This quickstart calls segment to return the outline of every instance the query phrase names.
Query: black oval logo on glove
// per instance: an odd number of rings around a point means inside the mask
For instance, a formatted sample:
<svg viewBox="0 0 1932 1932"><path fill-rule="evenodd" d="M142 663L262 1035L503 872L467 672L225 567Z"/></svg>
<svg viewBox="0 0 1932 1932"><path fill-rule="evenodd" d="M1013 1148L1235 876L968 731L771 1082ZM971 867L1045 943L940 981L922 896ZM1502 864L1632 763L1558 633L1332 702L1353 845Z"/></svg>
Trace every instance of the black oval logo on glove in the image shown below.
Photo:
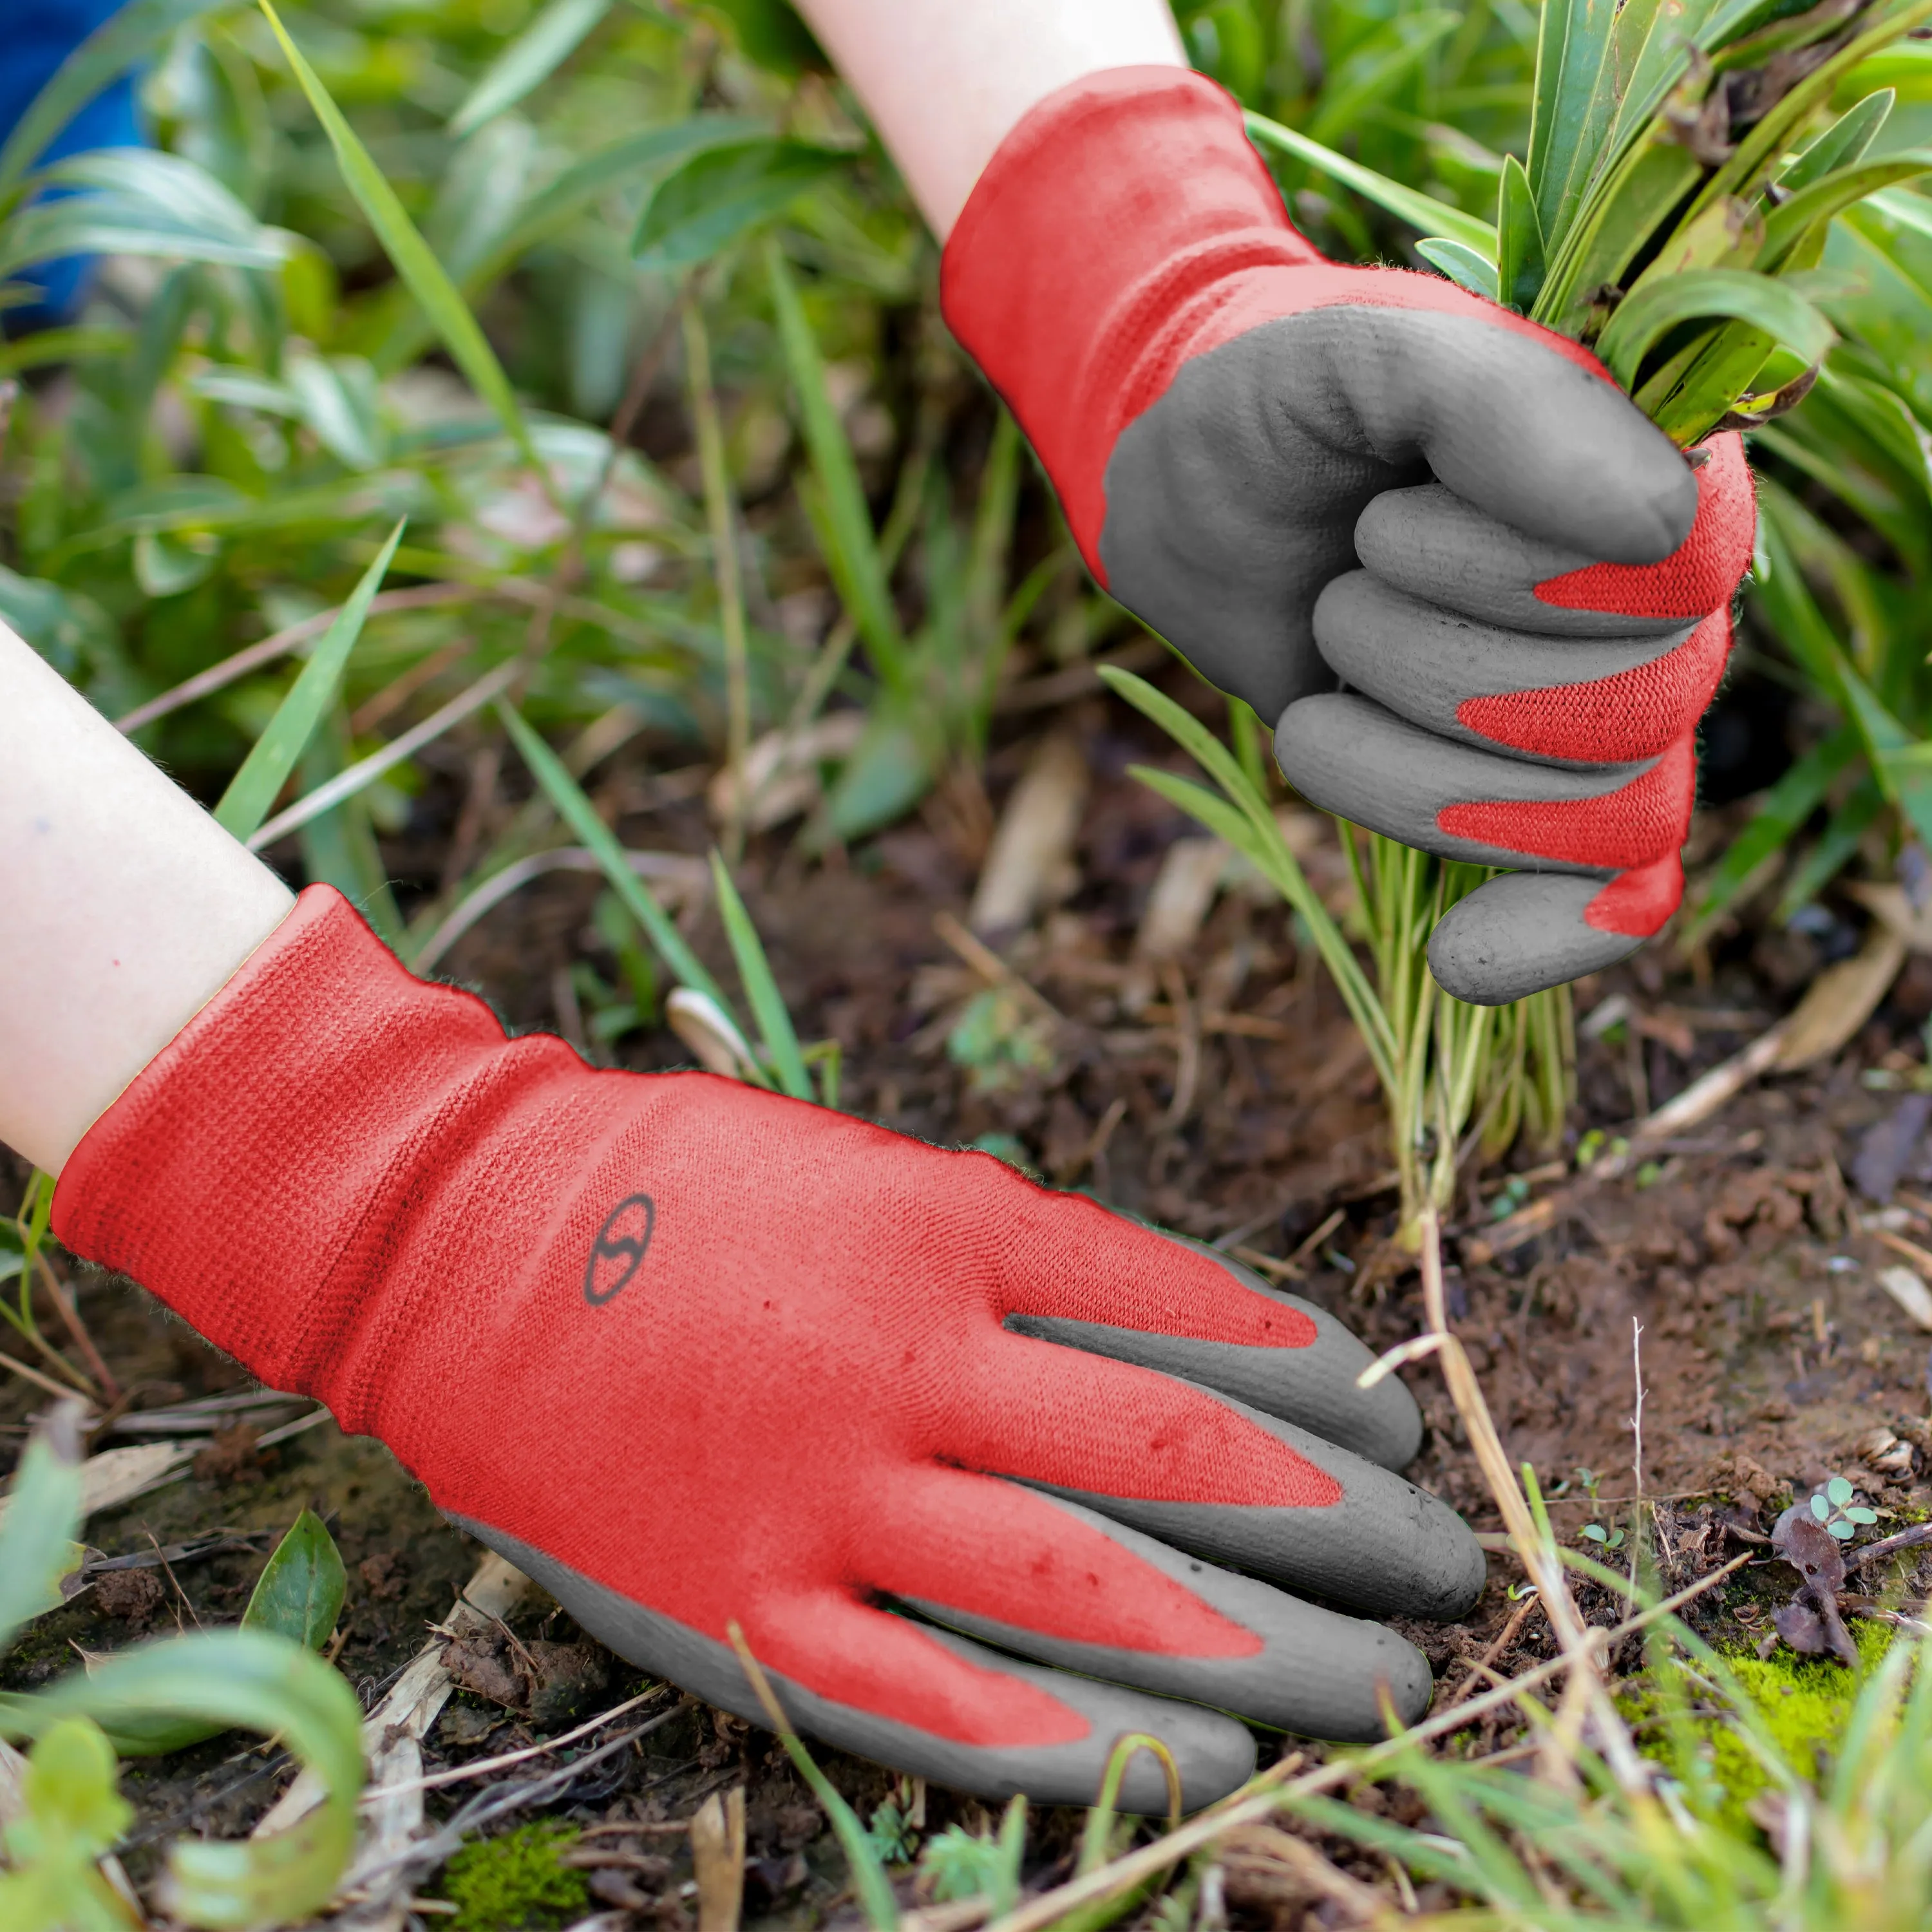
<svg viewBox="0 0 1932 1932"><path fill-rule="evenodd" d="M598 1232L586 1269L584 1285L584 1298L593 1306L608 1303L628 1284L642 1264L652 1238L655 1220L654 1204L650 1196L640 1194L626 1198L613 1210Z"/></svg>

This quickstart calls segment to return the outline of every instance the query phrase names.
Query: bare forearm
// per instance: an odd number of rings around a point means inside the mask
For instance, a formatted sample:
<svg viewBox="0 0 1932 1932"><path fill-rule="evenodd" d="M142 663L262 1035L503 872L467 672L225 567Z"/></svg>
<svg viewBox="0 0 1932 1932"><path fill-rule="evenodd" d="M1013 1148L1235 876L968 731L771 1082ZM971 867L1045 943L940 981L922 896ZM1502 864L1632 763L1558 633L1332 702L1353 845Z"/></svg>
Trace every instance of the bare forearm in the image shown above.
<svg viewBox="0 0 1932 1932"><path fill-rule="evenodd" d="M286 886L116 731L4 625L0 625L0 1138L44 1168L57 1172L92 1122L280 921L292 902Z"/></svg>
<svg viewBox="0 0 1932 1932"><path fill-rule="evenodd" d="M937 236L945 239L985 164L1006 134L1028 110L1058 88L1093 71L1132 65L1186 64L1166 0L797 0L800 9L862 100Z"/></svg>

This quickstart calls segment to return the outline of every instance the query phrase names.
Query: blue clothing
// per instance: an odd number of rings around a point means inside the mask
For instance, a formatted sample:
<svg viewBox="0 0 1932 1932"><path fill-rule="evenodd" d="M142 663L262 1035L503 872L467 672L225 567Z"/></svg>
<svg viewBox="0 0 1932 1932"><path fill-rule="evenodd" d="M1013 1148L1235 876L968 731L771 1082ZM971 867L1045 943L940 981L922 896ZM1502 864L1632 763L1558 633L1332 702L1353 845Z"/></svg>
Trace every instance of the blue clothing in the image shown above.
<svg viewBox="0 0 1932 1932"><path fill-rule="evenodd" d="M0 141L5 139L69 53L119 8L122 0L0 0ZM34 158L41 164L68 154L106 147L139 146L144 143L133 75L128 74L101 92ZM18 278L40 289L42 299L32 307L4 310L4 328L13 334L57 322L77 307L92 262L83 257L44 263L21 273Z"/></svg>

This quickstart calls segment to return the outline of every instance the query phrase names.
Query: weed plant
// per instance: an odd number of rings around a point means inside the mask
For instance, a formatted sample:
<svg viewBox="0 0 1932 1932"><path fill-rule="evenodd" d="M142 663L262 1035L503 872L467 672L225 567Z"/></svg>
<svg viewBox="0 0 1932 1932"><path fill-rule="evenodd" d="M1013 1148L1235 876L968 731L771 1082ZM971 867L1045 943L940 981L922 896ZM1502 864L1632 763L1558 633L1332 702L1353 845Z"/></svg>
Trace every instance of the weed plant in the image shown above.
<svg viewBox="0 0 1932 1932"><path fill-rule="evenodd" d="M306 1510L266 1566L240 1628L151 1642L70 1674L42 1692L0 1695L0 1736L33 1740L21 1777L21 1808L0 1833L8 1862L0 1874L0 1922L11 1932L117 1932L139 1922L99 1864L132 1822L132 1810L118 1794L116 1757L178 1750L238 1725L280 1738L322 1783L323 1802L299 1823L258 1841L181 1840L173 1847L159 1898L175 1921L220 1932L248 1932L303 1918L330 1898L355 1842L356 1799L363 1783L361 1708L346 1681L313 1652L332 1631L345 1592L342 1562L321 1522ZM0 1524L0 1648L32 1618L65 1600L62 1586L84 1555L74 1540L82 1514L77 1402L62 1406L28 1445Z"/></svg>

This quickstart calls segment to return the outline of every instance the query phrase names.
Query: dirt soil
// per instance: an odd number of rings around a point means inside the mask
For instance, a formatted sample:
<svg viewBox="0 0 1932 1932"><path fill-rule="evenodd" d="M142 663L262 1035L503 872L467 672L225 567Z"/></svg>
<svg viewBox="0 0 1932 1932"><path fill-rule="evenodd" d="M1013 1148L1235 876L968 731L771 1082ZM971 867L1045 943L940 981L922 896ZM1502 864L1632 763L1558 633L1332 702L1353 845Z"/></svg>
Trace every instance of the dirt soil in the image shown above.
<svg viewBox="0 0 1932 1932"><path fill-rule="evenodd" d="M746 892L804 1036L841 1041L846 1106L938 1143L999 1136L1043 1175L1185 1231L1282 1262L1275 1275L1387 1347L1420 1326L1414 1276L1361 1290L1394 1221L1380 1104L1365 1058L1310 950L1296 947L1282 910L1237 890L1223 895L1179 964L1157 971L1133 959L1132 939L1166 847L1195 828L1126 775L1135 759L1177 764L1124 711L1095 695L1059 712L1093 772L1072 893L1003 955L1064 1018L999 1084L949 1055L947 1036L984 980L935 932L935 914L963 915L992 820L1041 726L1036 716L1008 725L985 782L953 781L916 820L856 852L808 866L781 829L754 845ZM1901 1083L1918 1063L1932 980L1914 966L1850 1051L1819 1072L1760 1084L1631 1177L1594 1187L1555 1179L1548 1150L1519 1150L1530 1200L1559 1192L1564 1205L1544 1233L1485 1264L1453 1268L1448 1297L1513 1457L1534 1464L1563 1532L1620 1521L1636 1489L1658 1499L1666 1572L1682 1582L1747 1550L1754 1564L1700 1604L1697 1621L1724 1640L1755 1643L1796 1580L1761 1544L1778 1507L1835 1473L1850 1476L1888 1530L1928 1510L1928 1340L1876 1282L1898 1257L1879 1233L1932 1244L1932 1173L1918 1138L1926 1109ZM112 1573L34 1627L0 1666L0 1687L25 1688L147 1634L234 1620L276 1536L310 1503L335 1534L350 1576L337 1661L370 1705L443 1620L481 1554L379 1446L326 1424L263 1450L227 1437L176 1481L89 1520L88 1542L112 1557L228 1534L212 1553ZM749 1784L749 1918L801 1924L851 1913L842 1862L817 1810L770 1737L687 1700L672 1720L549 1802L547 1814L582 1824L664 1825L725 1785ZM1578 989L1581 1010L1621 995L1634 1017L1612 1040L1583 1039L1572 1132L1620 1130L1771 1023L1848 932L1722 947L1694 974L1653 954ZM590 918L596 882L555 873L526 887L459 942L440 971L484 990L516 1028L558 1027L556 970L580 958L617 976ZM171 1835L244 1832L289 1779L286 1756L238 1734L126 1770L140 1820L128 1865L140 1882ZM248 1387L244 1378L135 1287L80 1273L75 1285L100 1349L143 1407ZM637 1692L644 1681L626 1664L593 1658L570 1694L531 1708L515 1676L478 1663L428 1740L432 1768L502 1753ZM635 1925L692 1921L689 1853L676 1832L608 1832L592 1892ZM701 853L711 836L692 784L668 783L631 752L603 768L597 789L628 845ZM1438 1378L1425 1366L1409 1375L1432 1426L1414 1476L1490 1531L1500 1526ZM1466 1624L1407 1626L1451 1693L1510 1619L1514 1562L1494 1556L1486 1594ZM1322 1924L1321 1907L1264 1860L1230 1865L1230 1903L1238 1924ZM400 875L431 879L454 790L425 802L430 829L389 855ZM0 1466L10 1465L43 1394L0 1378ZM1071 1814L1036 1832L1030 1883L1071 1867ZM832 1775L866 1815L893 1789L884 1771L832 1756ZM523 1644L580 1641L563 1614L543 1600L509 1619ZM615 1057L643 1069L688 1062L674 1035L634 1033ZM1451 1235L1451 1258L1490 1228L1502 1174L1490 1174ZM1547 1628L1534 1616L1490 1666L1505 1671L1546 1654ZM923 1795L927 1832L981 1808L935 1790ZM723 974L727 952L705 914L689 929ZM430 1816L444 1818L475 1786L430 1794ZM1264 1737L1264 1762L1319 1746ZM1376 1882L1385 1875L1331 1841L1338 1862ZM1640 1363L1642 1467L1632 1466Z"/></svg>

